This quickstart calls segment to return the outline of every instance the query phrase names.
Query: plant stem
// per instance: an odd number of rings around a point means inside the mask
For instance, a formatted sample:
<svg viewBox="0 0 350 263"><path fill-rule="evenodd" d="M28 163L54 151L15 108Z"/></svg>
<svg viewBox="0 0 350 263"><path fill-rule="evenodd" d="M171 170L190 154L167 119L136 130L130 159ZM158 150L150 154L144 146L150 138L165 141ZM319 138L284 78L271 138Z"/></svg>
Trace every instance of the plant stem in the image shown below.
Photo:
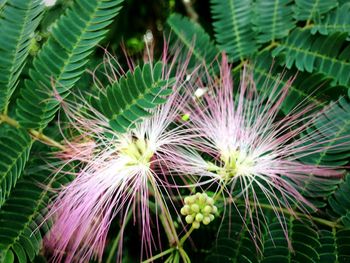
<svg viewBox="0 0 350 263"><path fill-rule="evenodd" d="M246 62L247 61L243 60L239 63L241 64L239 64L234 68L233 68L232 72L234 73L239 70L241 69L241 68Z"/></svg>
<svg viewBox="0 0 350 263"><path fill-rule="evenodd" d="M178 245L179 241L174 224L167 208L163 201L161 193L159 192L157 187L153 178L150 177L149 180L154 192L155 198L161 210L161 214L160 216L161 222L167 234L168 239L171 246Z"/></svg>
<svg viewBox="0 0 350 263"><path fill-rule="evenodd" d="M197 22L198 22L198 17L199 17L192 5L193 5L192 1L190 0L182 0L183 3L185 7L187 13L192 21Z"/></svg>
<svg viewBox="0 0 350 263"><path fill-rule="evenodd" d="M153 261L162 257L172 252L172 250L173 252L175 248L173 247L172 247L168 249L148 259L142 262L143 263L148 263L153 262Z"/></svg>
<svg viewBox="0 0 350 263"><path fill-rule="evenodd" d="M181 246L179 249L179 252L181 256L183 259L184 263L191 263L191 261L189 257L185 251Z"/></svg>
<svg viewBox="0 0 350 263"><path fill-rule="evenodd" d="M113 258L114 253L117 248L119 241L121 237L121 232L120 230L116 238L113 243L112 247L108 256L106 263L111 263ZM125 225L121 227L123 227L130 221L132 213L132 210L129 210L126 218L124 223L122 224Z"/></svg>
<svg viewBox="0 0 350 263"><path fill-rule="evenodd" d="M0 123L6 123L13 127L18 128L20 127L19 123L15 120L11 118L7 115L3 114L0 114Z"/></svg>
<svg viewBox="0 0 350 263"><path fill-rule="evenodd" d="M277 43L279 42L274 41L273 40L270 44L258 52L260 54L267 50L269 50L281 44Z"/></svg>
<svg viewBox="0 0 350 263"><path fill-rule="evenodd" d="M67 149L63 145L51 138L43 134L43 133L33 129L29 129L28 131L31 136L35 138L35 139L44 143L50 146L52 146L62 150L63 150ZM10 118L9 116L4 114L0 114L0 123L7 123L7 124L16 128L21 128L20 124L14 119Z"/></svg>
<svg viewBox="0 0 350 263"><path fill-rule="evenodd" d="M186 241L189 236L190 236L194 229L192 225L190 229L190 230L186 232L186 233L181 239L179 245L179 247L182 247L184 242Z"/></svg>
<svg viewBox="0 0 350 263"><path fill-rule="evenodd" d="M314 27L315 25L311 23L310 24L306 24L302 29L302 30L306 30Z"/></svg>
<svg viewBox="0 0 350 263"><path fill-rule="evenodd" d="M50 146L52 146L58 148L62 150L64 150L66 149L65 146L64 146L53 139L45 135L44 134L33 129L29 129L29 133L35 138L40 141L41 141Z"/></svg>

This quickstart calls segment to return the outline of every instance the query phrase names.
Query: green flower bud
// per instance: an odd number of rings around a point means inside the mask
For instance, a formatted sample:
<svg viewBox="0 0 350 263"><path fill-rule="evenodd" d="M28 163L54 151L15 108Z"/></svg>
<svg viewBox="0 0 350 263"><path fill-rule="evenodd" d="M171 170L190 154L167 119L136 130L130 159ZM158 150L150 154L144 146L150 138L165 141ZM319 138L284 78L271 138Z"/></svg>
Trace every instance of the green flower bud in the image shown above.
<svg viewBox="0 0 350 263"><path fill-rule="evenodd" d="M207 198L206 195L202 194L199 198L199 200L202 204L206 203Z"/></svg>
<svg viewBox="0 0 350 263"><path fill-rule="evenodd" d="M180 213L185 216L185 220L188 224L192 224L193 228L197 229L200 227L200 223L207 225L215 219L214 214L217 213L217 208L214 204L215 200L207 195L206 193L198 193L184 198L185 205L181 208Z"/></svg>
<svg viewBox="0 0 350 263"><path fill-rule="evenodd" d="M185 205L185 206L181 208L180 213L185 216L186 215L190 214L190 206L189 205Z"/></svg>
<svg viewBox="0 0 350 263"><path fill-rule="evenodd" d="M203 210L204 213L209 214L213 211L212 207L208 205L206 205Z"/></svg>
<svg viewBox="0 0 350 263"><path fill-rule="evenodd" d="M185 217L185 221L189 224L190 224L194 222L194 217L192 215L188 215Z"/></svg>
<svg viewBox="0 0 350 263"><path fill-rule="evenodd" d="M198 213L200 210L200 208L198 204L193 204L191 205L191 209L194 213Z"/></svg>
<svg viewBox="0 0 350 263"><path fill-rule="evenodd" d="M208 205L214 205L214 199L210 197L208 197L206 201Z"/></svg>
<svg viewBox="0 0 350 263"><path fill-rule="evenodd" d="M186 196L184 200L185 204L189 204L194 203L192 201L192 197L191 196L187 196L187 198Z"/></svg>
<svg viewBox="0 0 350 263"><path fill-rule="evenodd" d="M209 216L205 216L207 217L204 217L202 222L203 222L204 225L207 225L212 221L210 217Z"/></svg>
<svg viewBox="0 0 350 263"><path fill-rule="evenodd" d="M196 221L201 222L203 220L204 216L200 213L198 213L195 218Z"/></svg>
<svg viewBox="0 0 350 263"><path fill-rule="evenodd" d="M196 221L195 220L192 224L192 226L194 229L198 229L200 227L200 223Z"/></svg>

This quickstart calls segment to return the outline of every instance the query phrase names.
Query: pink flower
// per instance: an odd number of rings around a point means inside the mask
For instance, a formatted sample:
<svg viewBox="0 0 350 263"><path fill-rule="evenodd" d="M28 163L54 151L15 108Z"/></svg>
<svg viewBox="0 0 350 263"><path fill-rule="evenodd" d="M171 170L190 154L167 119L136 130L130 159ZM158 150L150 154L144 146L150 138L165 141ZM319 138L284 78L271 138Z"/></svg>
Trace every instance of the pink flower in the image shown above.
<svg viewBox="0 0 350 263"><path fill-rule="evenodd" d="M150 214L150 200L156 204L155 208L161 212L170 209L165 204L164 200L169 194L168 186L173 183L172 175L167 168L167 160L172 159L174 155L180 155L183 142L189 140L188 135L178 126L169 126L180 116L179 112L186 101L178 95L188 60L176 71L176 82L173 87L174 91L166 103L151 110L152 116L145 119L134 128L124 134L117 133L109 127L109 123L106 118L83 99L77 103L62 102L62 106L72 126L79 132L78 139L71 142L67 139L66 149L58 155L64 158L66 164L78 160L83 162L81 170L77 171L75 180L65 187L59 194L51 208L48 217L54 218L54 223L45 243L46 247L53 253L53 262L86 262L93 258L101 261L110 225L113 219L119 218L121 223L120 228L122 237L127 215L132 212L134 220L138 219L141 226L141 246L147 257L151 255L154 239L151 230L152 225L157 227L158 222L152 222ZM164 78L173 70L173 63L163 69ZM118 256L121 257L122 245L121 237Z"/></svg>
<svg viewBox="0 0 350 263"><path fill-rule="evenodd" d="M213 79L208 72L195 84L188 88L193 95L186 112L190 115L187 125L190 132L194 132L197 136L195 145L198 152L211 156L211 162L200 154L193 150L180 160L178 160L175 168L184 173L195 174L202 176L202 183L217 181L220 194L226 192L236 206L240 203L246 206L246 210L242 218L249 216L254 222L253 213L260 214L262 209L258 192L262 193L264 197L273 209L285 231L286 227L282 211L286 207L292 214L295 207L307 213L308 208L315 208L301 193L304 182L309 180L314 184L337 177L342 174L334 168L302 163L301 158L326 150L324 145L330 141L321 134L332 127L333 123L325 123L321 130L307 131L324 112L313 113L314 106L299 107L283 117L278 115L282 104L288 93L292 79L280 89L280 81L266 84L258 90L253 80L252 74L245 68L242 75L240 85L234 90L231 75L231 69L224 55L220 71L220 79ZM336 142L334 147L339 146Z"/></svg>

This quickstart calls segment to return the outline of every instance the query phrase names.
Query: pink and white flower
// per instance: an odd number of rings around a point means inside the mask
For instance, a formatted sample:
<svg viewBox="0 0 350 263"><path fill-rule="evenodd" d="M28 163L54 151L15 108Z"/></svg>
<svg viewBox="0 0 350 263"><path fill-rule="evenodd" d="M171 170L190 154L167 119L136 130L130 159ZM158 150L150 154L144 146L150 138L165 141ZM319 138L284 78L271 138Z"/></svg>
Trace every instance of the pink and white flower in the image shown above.
<svg viewBox="0 0 350 263"><path fill-rule="evenodd" d="M67 164L77 160L82 162L82 169L76 172L76 178L60 192L49 212L49 217L54 219L54 223L50 232L45 241L46 247L53 252L53 262L87 262L91 257L101 261L107 238L107 234L113 219L119 218L121 223L120 230L122 236L128 212L132 212L134 220L138 219L141 226L141 248L150 257L155 240L151 230L152 226L157 227L158 222L152 222L150 211L150 202L154 203L157 210L162 213L169 209L164 200L174 188L169 190L168 186L173 184L172 174L167 168L167 160L181 154L181 148L190 135L183 131L180 126L169 126L178 119L185 100L179 96L179 90L184 77L187 63L183 63L181 69L177 69L173 93L165 104L157 107L151 111L152 116L143 120L125 134L121 134L111 129L106 118L83 99L78 103L69 103L62 101L62 106L71 125L79 132L78 139L71 142L67 139L65 150L57 155ZM165 78L174 68L171 62L169 68L164 67L163 73ZM118 256L121 257L122 243L121 237Z"/></svg>
<svg viewBox="0 0 350 263"><path fill-rule="evenodd" d="M305 106L301 105L283 117L279 115L282 104L287 95L293 80L291 79L281 88L281 82L267 83L258 90L252 75L245 66L238 88L234 88L231 75L231 69L224 55L220 71L220 79L212 78L208 72L194 84L188 88L193 95L186 112L189 116L188 126L189 132L193 132L197 135L194 143L196 151L187 152L186 159L177 160L174 169L179 169L182 173L196 174L202 177L202 181L217 182L219 194L226 192L225 199L228 195L235 205L242 204L247 208L241 218L249 217L254 222L253 213L257 215L262 213L261 198L257 193L262 192L270 207L272 207L287 235L286 227L282 210L287 209L295 215L294 210L299 209L305 213L311 208L316 208L301 194L305 180L315 184L341 176L341 173L334 168L302 163L299 159L328 149L324 145L331 140L324 137L323 133L332 128L333 123L329 122L319 129L312 132L307 131L324 112L315 112L313 106ZM202 91L200 97L196 96L198 88ZM204 153L209 158L203 158ZM260 232L256 228L253 232ZM334 145L340 146L336 141Z"/></svg>

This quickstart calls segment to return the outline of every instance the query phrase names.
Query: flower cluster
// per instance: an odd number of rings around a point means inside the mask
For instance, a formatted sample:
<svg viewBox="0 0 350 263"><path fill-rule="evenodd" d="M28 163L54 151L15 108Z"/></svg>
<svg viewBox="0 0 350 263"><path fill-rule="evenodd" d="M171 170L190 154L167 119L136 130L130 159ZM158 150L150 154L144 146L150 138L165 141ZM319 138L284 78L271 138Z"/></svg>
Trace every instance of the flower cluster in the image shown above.
<svg viewBox="0 0 350 263"><path fill-rule="evenodd" d="M184 198L185 205L181 209L180 211L182 215L186 216L185 220L188 224L192 224L193 229L198 229L201 223L207 225L214 220L215 216L214 216L217 212L217 208L214 204L214 199L210 197L205 193L197 193L194 195L188 196Z"/></svg>
<svg viewBox="0 0 350 263"><path fill-rule="evenodd" d="M140 218L142 247L148 257L152 254L152 238L150 202L154 202L159 212L164 216L165 228L175 236L173 242L178 242L169 209L176 206L172 200L173 194L181 187L209 187L218 189L214 198L210 197L204 192L186 197L180 212L193 229L198 229L202 223L206 225L213 221L218 209L213 202L222 196L224 201L242 202L248 210L247 215L252 217L254 211L261 211L257 190L261 192L273 208L283 228L283 207L292 210L293 205L303 211L314 206L300 193L305 179L316 183L341 175L336 169L301 163L300 158L323 151L327 140L322 133L331 127L331 121L317 131L305 133L322 113L312 113L312 106L293 111L285 116L277 118L281 106L287 95L292 79L281 88L279 82L257 89L250 73L245 69L241 77L241 82L236 92L233 86L230 67L223 55L219 80L207 73L203 79L200 74L186 78L187 70L186 64L176 69L176 81L173 87L173 93L165 104L151 111L152 116L137 124L124 135L110 129L108 121L101 113L84 101L83 106L87 107L88 117L77 110L82 107L61 102L68 117L84 139L84 143L67 141L67 149L59 156L64 156L65 162L81 160L84 168L77 172L75 180L62 190L50 210L49 217L53 217L55 222L45 244L53 251L55 261L84 262L94 257L101 261L111 223L117 216L121 221L121 234L125 227L127 214L131 211L135 218ZM174 72L174 68L163 68L164 75Z"/></svg>

